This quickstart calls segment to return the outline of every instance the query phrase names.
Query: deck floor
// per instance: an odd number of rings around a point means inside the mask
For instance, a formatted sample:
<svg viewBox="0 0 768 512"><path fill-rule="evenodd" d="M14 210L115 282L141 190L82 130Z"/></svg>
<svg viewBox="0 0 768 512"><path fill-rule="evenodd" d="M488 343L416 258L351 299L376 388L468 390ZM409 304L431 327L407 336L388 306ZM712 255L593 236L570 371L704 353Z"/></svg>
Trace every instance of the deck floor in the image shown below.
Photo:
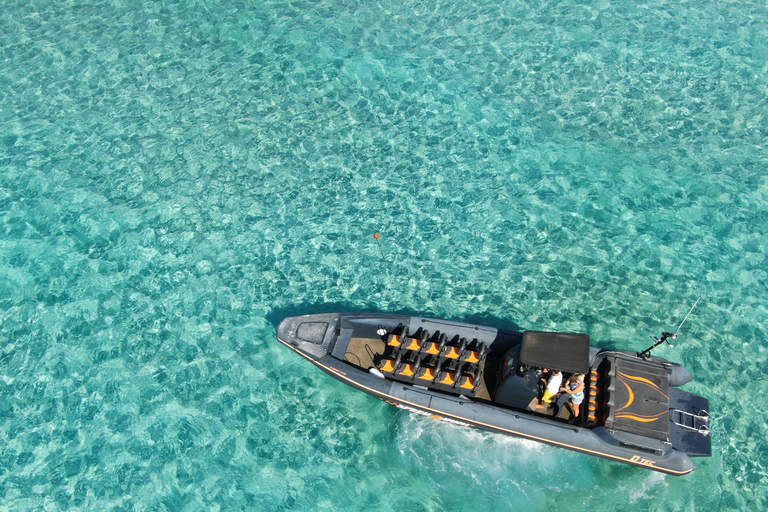
<svg viewBox="0 0 768 512"><path fill-rule="evenodd" d="M527 408L527 410L540 414L550 416L554 416L554 408L544 407L546 408L538 408L534 405L539 402L536 398L532 399ZM557 408L557 414L555 417L565 420L569 420L571 417L571 413L567 406L566 408L565 402Z"/></svg>
<svg viewBox="0 0 768 512"><path fill-rule="evenodd" d="M347 350L345 354L344 361L366 370L375 365L373 358L383 354L385 349L386 345L382 340L370 338L356 338L352 337L350 341Z"/></svg>

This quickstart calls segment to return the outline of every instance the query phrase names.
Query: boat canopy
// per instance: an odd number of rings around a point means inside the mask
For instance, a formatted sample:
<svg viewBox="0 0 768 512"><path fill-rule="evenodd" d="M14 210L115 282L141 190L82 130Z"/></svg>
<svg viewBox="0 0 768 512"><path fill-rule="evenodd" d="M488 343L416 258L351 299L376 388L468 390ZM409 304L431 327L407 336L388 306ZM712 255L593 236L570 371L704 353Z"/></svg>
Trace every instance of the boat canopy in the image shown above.
<svg viewBox="0 0 768 512"><path fill-rule="evenodd" d="M577 333L565 333L534 331L524 331L519 361L530 366L554 369L571 373L586 373L589 369L590 339L587 334Z"/></svg>

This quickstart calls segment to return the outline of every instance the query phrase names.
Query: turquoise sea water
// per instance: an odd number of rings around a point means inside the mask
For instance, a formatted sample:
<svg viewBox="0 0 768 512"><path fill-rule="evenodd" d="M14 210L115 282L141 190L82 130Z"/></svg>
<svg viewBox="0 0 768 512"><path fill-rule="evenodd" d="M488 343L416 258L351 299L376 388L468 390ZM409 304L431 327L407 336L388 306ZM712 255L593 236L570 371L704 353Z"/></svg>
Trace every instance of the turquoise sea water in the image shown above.
<svg viewBox="0 0 768 512"><path fill-rule="evenodd" d="M757 1L325 1L270 2L5 0L0 11L0 510L499 511L526 510L765 510L768 506L768 413L765 406L768 315L768 7ZM675 328L698 296L703 297L673 348L664 346L655 353L686 364L697 379L686 388L709 397L714 421L713 454L691 475L675 478L513 438L475 431L408 414L333 380L275 342L276 325L283 316L333 310L405 312L511 327L588 332L596 345L643 350L652 334Z"/></svg>

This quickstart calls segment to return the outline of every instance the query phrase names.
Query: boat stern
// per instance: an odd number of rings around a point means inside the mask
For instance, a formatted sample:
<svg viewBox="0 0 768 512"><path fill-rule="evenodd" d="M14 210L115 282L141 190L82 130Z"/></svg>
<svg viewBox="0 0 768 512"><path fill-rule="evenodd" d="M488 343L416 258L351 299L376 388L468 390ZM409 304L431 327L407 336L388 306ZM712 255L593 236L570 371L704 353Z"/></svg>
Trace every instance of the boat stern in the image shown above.
<svg viewBox="0 0 768 512"><path fill-rule="evenodd" d="M278 341L307 357L314 359L319 359L330 353L336 336L336 330L340 317L338 313L308 315L286 318L280 323L277 329L277 337Z"/></svg>

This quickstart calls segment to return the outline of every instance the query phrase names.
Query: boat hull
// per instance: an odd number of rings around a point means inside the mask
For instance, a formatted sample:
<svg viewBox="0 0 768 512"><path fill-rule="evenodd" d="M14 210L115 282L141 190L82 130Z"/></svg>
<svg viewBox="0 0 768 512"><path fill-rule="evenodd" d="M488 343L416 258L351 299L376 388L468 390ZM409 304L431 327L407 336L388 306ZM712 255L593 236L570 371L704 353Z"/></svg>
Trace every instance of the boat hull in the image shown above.
<svg viewBox="0 0 768 512"><path fill-rule="evenodd" d="M588 427L560 422L533 412L500 406L487 399L448 393L383 377L379 372L367 370L345 362L340 352L334 353L335 341L344 337L344 328L340 327L341 313L287 318L278 327L278 341L301 355L327 374L353 387L407 411L466 427L478 428L491 432L514 436L673 475L683 475L694 470L696 466L687 454L675 449L651 450L642 446L643 442L627 442L626 438L617 438L610 430L603 427ZM370 331L362 334L369 335L379 328L392 329L399 325L432 325L438 321L441 325L477 333L482 329L486 338L498 343L495 349L506 350L520 339L520 333L508 332L467 324L393 315L375 315L356 314L351 316L362 321L362 325L370 325ZM315 329L306 330L302 333L300 327L306 323L314 324Z"/></svg>

